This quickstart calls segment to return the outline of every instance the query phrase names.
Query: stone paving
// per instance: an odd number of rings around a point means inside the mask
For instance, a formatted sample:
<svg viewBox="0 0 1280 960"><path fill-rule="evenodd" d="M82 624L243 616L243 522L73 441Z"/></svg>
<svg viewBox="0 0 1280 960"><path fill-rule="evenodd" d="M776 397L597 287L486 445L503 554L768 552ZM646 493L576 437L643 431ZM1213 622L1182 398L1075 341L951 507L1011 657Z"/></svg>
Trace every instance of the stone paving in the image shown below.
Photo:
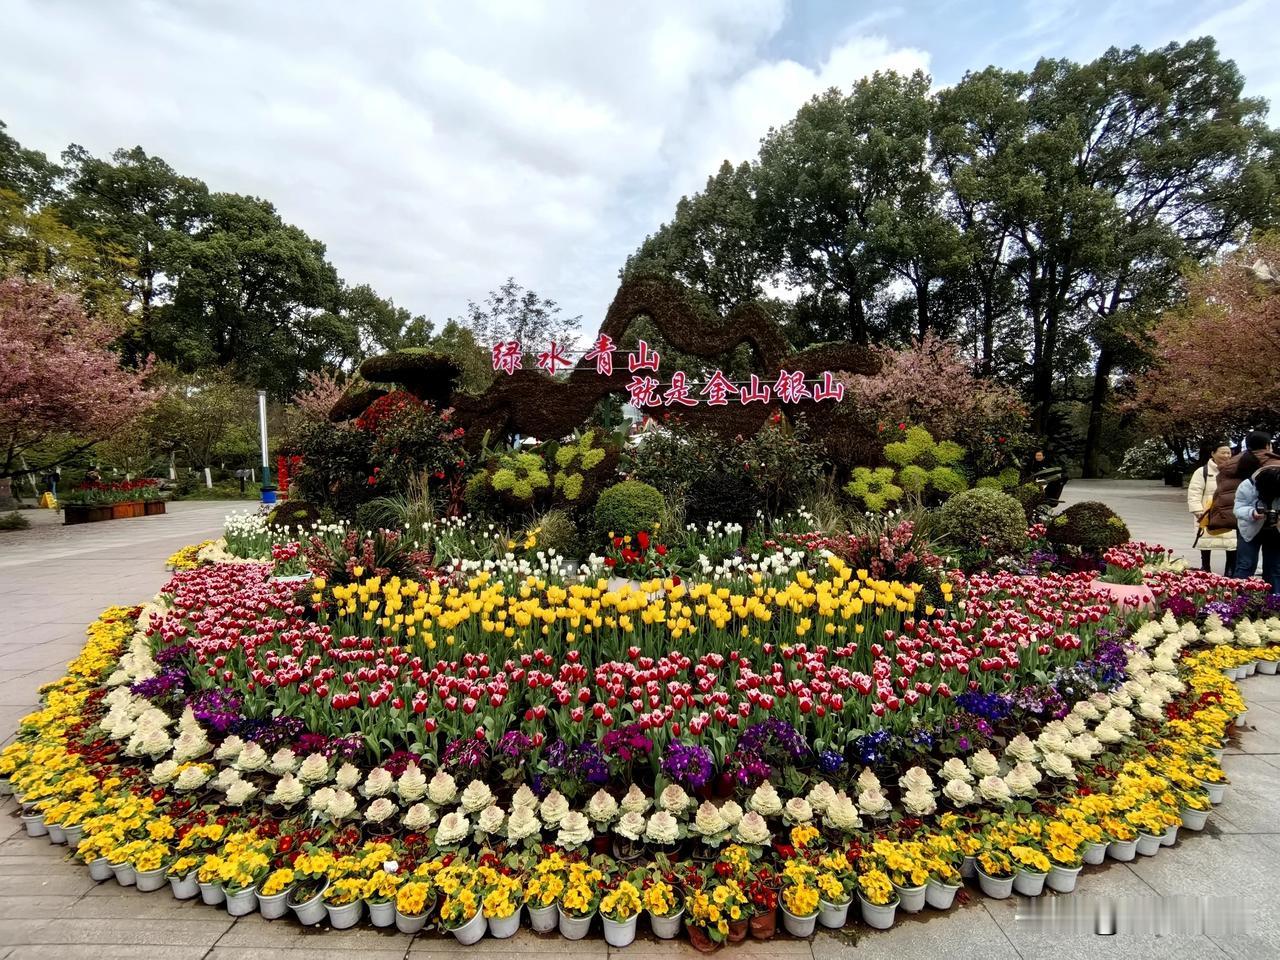
<svg viewBox="0 0 1280 960"><path fill-rule="evenodd" d="M1127 934L1105 937L1045 932L1018 915L1023 900L992 901L971 888L953 911L903 918L888 932L871 932L861 925L801 942L782 936L766 944L748 942L728 948L736 960L934 957L953 952L986 960L1074 960L1086 958L1270 958L1280 956L1280 832L1275 813L1280 791L1280 677L1258 676L1241 681L1250 712L1224 763L1233 784L1202 834L1188 834L1155 857L1085 868L1079 893L1066 898L1048 894L1035 903L1086 906L1112 897L1118 909L1134 914L1158 896L1220 897L1249 913L1247 934L1164 936ZM325 960L359 953L371 960L401 960L459 953L453 941L428 933L410 937L365 926L346 931L304 929L289 920L265 921L257 914L233 920L219 909L90 880L85 869L64 859L65 849L25 836L11 798L0 805L0 960L39 958L165 958L169 960ZM21 533L0 533L0 740L35 703L37 685L55 677L81 645L84 627L104 606L146 600L164 582L163 559L182 545L217 534L223 514L238 504L175 504L170 515L71 528L44 527ZM1135 538L1172 545L1190 558L1190 528L1180 491L1142 482L1071 482L1066 501L1104 500L1125 517ZM471 955L496 960L543 954L602 957L622 953L631 960L694 956L688 943L659 943L645 933L625 952L609 948L599 936L576 942L522 932L510 941L486 939L468 950Z"/></svg>

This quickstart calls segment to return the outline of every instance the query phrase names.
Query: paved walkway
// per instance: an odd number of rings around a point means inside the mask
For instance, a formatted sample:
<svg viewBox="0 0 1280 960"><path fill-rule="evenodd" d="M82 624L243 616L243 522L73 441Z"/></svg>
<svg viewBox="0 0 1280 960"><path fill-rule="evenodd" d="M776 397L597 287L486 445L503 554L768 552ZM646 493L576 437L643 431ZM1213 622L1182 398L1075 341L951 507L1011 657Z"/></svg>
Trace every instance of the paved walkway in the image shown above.
<svg viewBox="0 0 1280 960"><path fill-rule="evenodd" d="M1078 895L1038 900L1076 908L1110 897L1119 911L1134 917L1158 896L1220 897L1251 912L1248 935L1180 936L1121 935L1113 938L1045 932L1018 916L1019 900L991 901L970 888L964 904L943 915L932 911L900 921L888 932L870 932L860 925L838 935L823 932L809 942L780 937L766 944L748 942L728 948L738 960L935 957L952 953L992 960L1074 960L1078 958L1272 958L1280 955L1280 837L1274 810L1280 793L1280 677L1254 676L1241 684L1250 705L1247 727L1225 761L1233 785L1203 834L1189 834L1153 858L1086 868ZM180 960L267 958L271 960L323 960L359 953L371 960L396 960L458 952L453 942L430 933L413 938L364 926L348 931L305 930L288 920L269 922L256 915L233 920L218 909L90 880L84 868L64 860L64 850L24 835L11 798L0 806L0 959L152 957ZM0 606L5 612L0 658L0 739L35 702L35 687L60 675L62 666L80 647L85 626L106 604L144 601L164 582L163 559L180 545L215 534L225 512L238 504L177 504L169 516L0 535ZM1092 499L1107 501L1127 520L1135 537L1174 545L1186 541L1187 521L1179 491L1144 483L1073 481L1066 489L1068 502ZM580 943L523 931L513 941L482 940L469 954L500 960L535 954L603 957L621 952L608 948L598 934ZM633 960L695 955L688 943L660 943L644 935L622 954ZM1180 917L1194 916L1194 908L1180 907Z"/></svg>

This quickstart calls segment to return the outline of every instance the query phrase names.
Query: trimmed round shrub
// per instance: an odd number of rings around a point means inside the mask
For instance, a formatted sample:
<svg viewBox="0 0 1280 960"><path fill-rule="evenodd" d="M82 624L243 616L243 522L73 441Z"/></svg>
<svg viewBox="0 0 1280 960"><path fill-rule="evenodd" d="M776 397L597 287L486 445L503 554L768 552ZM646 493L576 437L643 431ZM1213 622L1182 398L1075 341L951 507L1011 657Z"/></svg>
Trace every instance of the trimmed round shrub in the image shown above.
<svg viewBox="0 0 1280 960"><path fill-rule="evenodd" d="M296 535L320 522L322 513L319 508L311 503L299 500L290 500L279 503L268 516L267 523L270 527Z"/></svg>
<svg viewBox="0 0 1280 960"><path fill-rule="evenodd" d="M1071 506L1052 518L1047 525L1049 540L1055 544L1078 547L1083 550L1100 552L1126 542L1130 539L1130 533L1123 520L1112 510L1101 502L1085 501Z"/></svg>
<svg viewBox="0 0 1280 960"><path fill-rule="evenodd" d="M665 502L661 493L653 486L636 480L625 480L603 490L595 506L594 516L598 530L603 533L632 534L642 531L652 532L665 510Z"/></svg>
<svg viewBox="0 0 1280 960"><path fill-rule="evenodd" d="M1021 504L1013 497L998 490L981 487L956 493L938 510L936 531L955 547L964 548L983 546L982 539L986 538L985 549L996 554L1005 554L1017 551L1024 545L1026 536L1026 517Z"/></svg>
<svg viewBox="0 0 1280 960"><path fill-rule="evenodd" d="M1036 522L1046 502L1046 497L1040 486L1034 483L1028 483L1013 487L1009 492L1022 505L1028 524Z"/></svg>

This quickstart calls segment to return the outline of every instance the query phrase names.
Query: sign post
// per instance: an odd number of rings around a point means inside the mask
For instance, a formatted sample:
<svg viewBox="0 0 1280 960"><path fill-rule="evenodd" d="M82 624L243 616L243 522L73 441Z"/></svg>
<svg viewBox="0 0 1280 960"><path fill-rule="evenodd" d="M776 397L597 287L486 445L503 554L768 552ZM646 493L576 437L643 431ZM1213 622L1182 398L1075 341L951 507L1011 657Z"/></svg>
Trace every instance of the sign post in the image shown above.
<svg viewBox="0 0 1280 960"><path fill-rule="evenodd" d="M262 493L262 503L267 504L274 504L276 500L276 487L271 482L268 455L266 393L265 389L258 389L263 480L261 489Z"/></svg>

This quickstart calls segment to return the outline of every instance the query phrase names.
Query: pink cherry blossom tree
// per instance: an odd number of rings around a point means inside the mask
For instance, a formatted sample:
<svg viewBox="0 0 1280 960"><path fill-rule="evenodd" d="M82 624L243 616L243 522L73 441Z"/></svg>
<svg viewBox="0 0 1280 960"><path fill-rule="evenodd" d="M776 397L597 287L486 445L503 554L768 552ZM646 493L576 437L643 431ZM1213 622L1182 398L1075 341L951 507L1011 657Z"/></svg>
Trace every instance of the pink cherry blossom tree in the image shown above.
<svg viewBox="0 0 1280 960"><path fill-rule="evenodd" d="M10 495L11 478L22 471L23 454L38 444L55 439L70 440L60 463L124 426L146 408L153 396L144 384L149 368L123 369L110 346L117 332L104 321L88 314L77 297L43 283L15 277L0 280L0 500Z"/></svg>

